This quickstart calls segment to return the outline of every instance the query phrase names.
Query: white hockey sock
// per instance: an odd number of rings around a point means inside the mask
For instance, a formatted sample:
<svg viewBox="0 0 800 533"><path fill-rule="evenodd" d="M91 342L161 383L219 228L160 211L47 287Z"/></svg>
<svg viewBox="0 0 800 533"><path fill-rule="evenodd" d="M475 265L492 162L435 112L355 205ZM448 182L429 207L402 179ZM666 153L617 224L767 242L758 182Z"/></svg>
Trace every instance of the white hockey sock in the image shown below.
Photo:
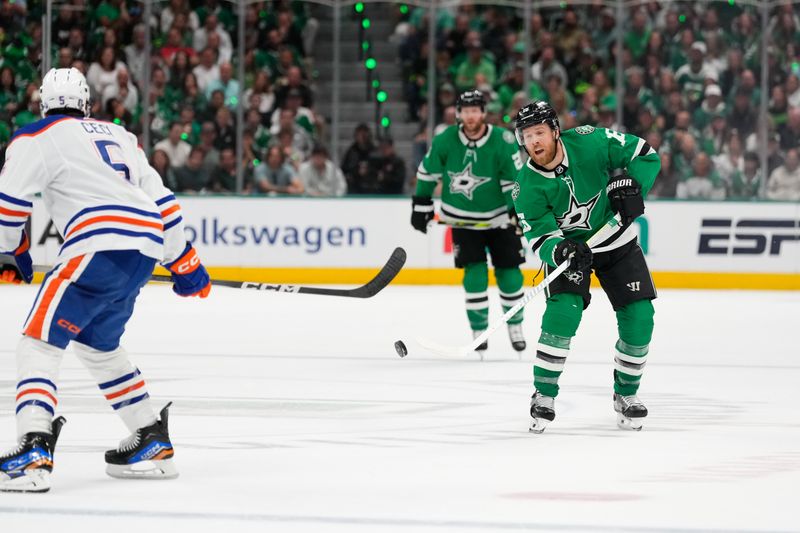
<svg viewBox="0 0 800 533"><path fill-rule="evenodd" d="M17 348L17 373L16 416L18 437L30 432L50 433L53 418L57 404L57 382L59 369L63 354L63 350L34 338L24 336L20 341Z"/></svg>
<svg viewBox="0 0 800 533"><path fill-rule="evenodd" d="M156 422L156 416L151 405L143 377L138 369L131 364L126 351L120 347L107 353L76 342L72 342L77 356L87 368L97 382L101 392L106 398L112 408L121 418L132 434L138 429L151 425Z"/></svg>

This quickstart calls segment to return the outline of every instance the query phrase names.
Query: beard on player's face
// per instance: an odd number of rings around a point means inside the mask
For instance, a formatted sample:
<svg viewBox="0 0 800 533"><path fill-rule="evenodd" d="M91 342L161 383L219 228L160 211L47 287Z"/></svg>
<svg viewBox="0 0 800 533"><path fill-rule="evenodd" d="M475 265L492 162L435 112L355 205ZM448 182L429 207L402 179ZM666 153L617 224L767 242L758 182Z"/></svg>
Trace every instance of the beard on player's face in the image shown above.
<svg viewBox="0 0 800 533"><path fill-rule="evenodd" d="M538 146L534 148L533 153L533 159L536 164L540 166L546 166L550 164L554 159L556 155L556 143L552 142L546 147Z"/></svg>
<svg viewBox="0 0 800 533"><path fill-rule="evenodd" d="M526 149L534 163L540 166L546 166L553 162L557 151L557 137L554 131L548 128L540 126L535 126L525 135Z"/></svg>
<svg viewBox="0 0 800 533"><path fill-rule="evenodd" d="M483 113L479 107L474 107L470 106L462 109L460 116L464 132L469 137L475 137L480 133L484 125L483 118Z"/></svg>

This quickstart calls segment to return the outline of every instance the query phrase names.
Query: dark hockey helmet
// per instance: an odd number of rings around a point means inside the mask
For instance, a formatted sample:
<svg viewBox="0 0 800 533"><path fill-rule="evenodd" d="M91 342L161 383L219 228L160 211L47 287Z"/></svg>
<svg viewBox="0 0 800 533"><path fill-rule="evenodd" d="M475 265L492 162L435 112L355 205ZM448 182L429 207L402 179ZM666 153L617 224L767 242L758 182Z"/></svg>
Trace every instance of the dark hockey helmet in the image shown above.
<svg viewBox="0 0 800 533"><path fill-rule="evenodd" d="M540 124L547 124L554 132L560 132L560 127L556 110L549 103L540 100L527 105L521 108L518 112L515 121L515 133L517 141L520 146L524 147L524 143L521 134L524 129Z"/></svg>
<svg viewBox="0 0 800 533"><path fill-rule="evenodd" d="M457 112L460 112L462 108L471 106L480 107L481 111L485 111L486 102L485 97L482 91L476 89L474 90L462 92L458 97L456 101L456 108Z"/></svg>

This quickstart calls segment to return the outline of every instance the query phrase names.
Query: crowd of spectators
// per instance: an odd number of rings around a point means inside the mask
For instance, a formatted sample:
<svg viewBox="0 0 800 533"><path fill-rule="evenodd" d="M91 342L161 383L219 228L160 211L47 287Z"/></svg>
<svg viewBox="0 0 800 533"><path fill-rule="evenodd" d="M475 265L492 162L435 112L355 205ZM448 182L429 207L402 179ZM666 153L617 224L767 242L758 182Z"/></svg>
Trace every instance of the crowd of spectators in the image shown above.
<svg viewBox="0 0 800 533"><path fill-rule="evenodd" d="M413 9L399 20L394 37L402 64L409 119L421 122L415 160L425 152L428 90L435 90L437 131L455 122L454 100L458 92L476 87L489 96L488 121L511 128L518 109L534 98L547 100L558 110L562 129L588 124L626 131L644 137L661 155L662 169L652 193L653 197L691 199L755 199L765 190L767 199L800 200L800 169L797 156L800 139L800 3L780 5L770 10L767 65L761 62L762 24L758 7L732 2L647 2L626 9L624 23L618 26L615 11L600 1L587 6L563 6L533 12L530 21L531 61L526 61L521 10L471 4L436 10L435 87L428 84L428 9ZM768 143L758 138L762 67L767 69L768 95ZM615 91L618 31L622 31L623 92ZM767 169L760 167L760 152L768 151ZM523 91L526 68L531 81L528 95ZM622 123L616 123L617 105L622 107Z"/></svg>
<svg viewBox="0 0 800 533"><path fill-rule="evenodd" d="M223 193L236 191L237 108L241 91L244 114L242 157L245 194L400 194L407 190L406 170L413 170L429 142L425 135L427 91L435 90L437 132L456 121L454 105L457 93L477 86L489 96L488 121L511 128L517 109L532 99L547 99L558 111L563 129L587 123L627 131L644 137L661 155L662 169L652 196L664 198L711 199L753 199L763 194L769 199L800 200L800 4L779 5L770 10L768 62L761 65L761 22L758 8L734 2L648 2L626 9L622 38L623 92L615 92L618 24L613 10L603 3L535 10L530 19L531 59L526 62L521 9L465 4L436 10L436 86L428 88L427 8L403 9L394 36L403 73L409 120L421 122L412 162L396 155L393 140L385 136L376 143L368 126L359 124L337 170L323 144L326 122L315 110L313 48L318 22L310 16L308 2L281 0L247 3L243 79L237 79L238 26L233 4L219 0L174 0L153 3L153 17L146 22L141 3L133 0L70 0L53 4L51 65L77 68L85 74L91 90L93 116L115 122L141 135L145 106L149 113L151 161L167 185L182 193ZM40 72L42 60L42 2L0 0L0 147L4 147L15 130L38 119ZM759 136L762 68L767 69L768 139L765 147ZM151 36L148 102L143 102L148 24ZM528 95L523 90L526 71L531 80ZM760 155L766 150L768 164L762 169ZM615 122L619 105L623 121Z"/></svg>
<svg viewBox="0 0 800 533"><path fill-rule="evenodd" d="M85 74L91 92L92 116L120 124L141 137L145 107L149 110L150 160L166 184L180 193L227 193L237 191L237 140L236 113L241 88L243 92L244 123L242 147L244 175L243 193L266 193L343 195L347 189L342 172L331 172L332 163L321 143L325 122L314 110L313 45L318 22L309 16L308 3L283 0L247 4L243 80L237 79L236 50L238 23L233 3L216 0L172 0L152 3L152 18L145 21L142 3L130 0L71 0L54 4L50 58L54 67L75 67ZM43 2L0 0L0 148L6 145L14 131L40 118L39 87L41 82ZM146 28L150 25L150 77L146 82L147 55ZM144 102L144 84L148 83L149 101ZM270 169L280 160L280 174Z"/></svg>

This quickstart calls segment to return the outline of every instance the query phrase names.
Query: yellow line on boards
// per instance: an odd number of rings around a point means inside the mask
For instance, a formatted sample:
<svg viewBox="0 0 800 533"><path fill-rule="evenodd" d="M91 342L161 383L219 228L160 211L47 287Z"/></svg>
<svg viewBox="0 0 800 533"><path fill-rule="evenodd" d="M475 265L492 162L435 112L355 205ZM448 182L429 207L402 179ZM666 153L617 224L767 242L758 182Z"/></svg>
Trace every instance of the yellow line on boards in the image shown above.
<svg viewBox="0 0 800 533"><path fill-rule="evenodd" d="M277 283L306 284L345 284L360 285L366 283L379 271L373 268L269 268L247 267L210 267L209 271L212 277L219 279ZM654 272L653 277L657 288L720 289L769 290L800 290L800 273L791 274L775 273L718 273L696 272ZM452 268L441 269L405 268L398 275L393 283L400 285L459 285L462 280L462 271ZM531 285L535 270L524 270L526 287ZM40 283L44 275L36 274L34 281ZM165 270L158 268L155 273L168 274ZM597 280L593 277L592 284L599 287ZM539 274L538 282L543 279L543 275ZM492 285L495 280L490 276Z"/></svg>

